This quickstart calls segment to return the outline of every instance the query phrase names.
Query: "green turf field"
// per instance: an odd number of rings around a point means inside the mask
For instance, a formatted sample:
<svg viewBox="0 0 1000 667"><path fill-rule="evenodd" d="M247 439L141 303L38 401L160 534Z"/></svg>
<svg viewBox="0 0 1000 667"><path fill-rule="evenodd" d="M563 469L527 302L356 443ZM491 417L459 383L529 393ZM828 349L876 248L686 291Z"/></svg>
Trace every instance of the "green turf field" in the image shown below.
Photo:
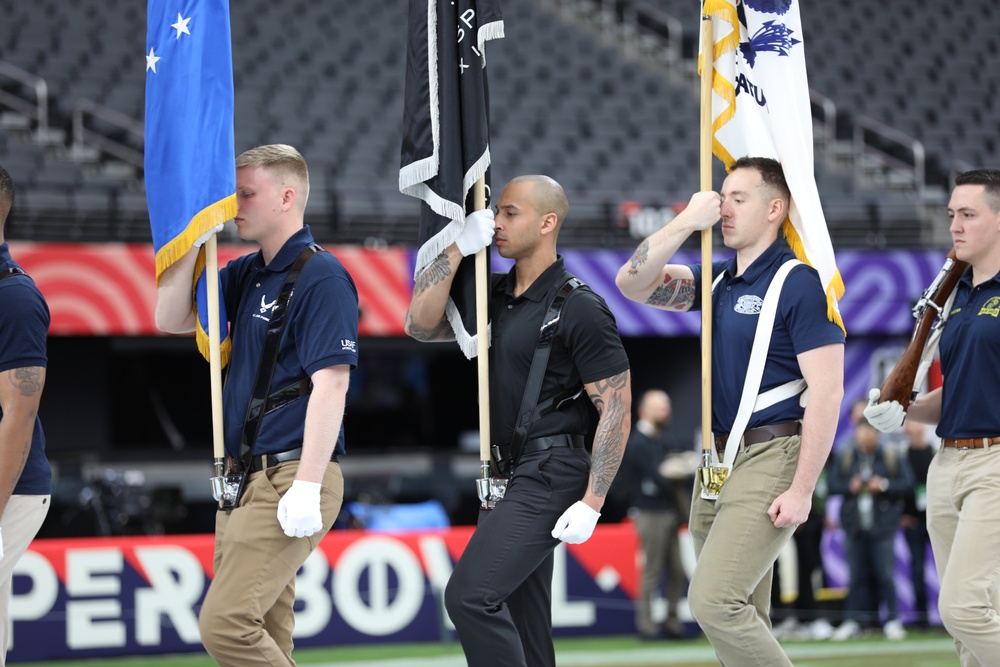
<svg viewBox="0 0 1000 667"><path fill-rule="evenodd" d="M796 667L954 667L959 664L951 640L941 630L921 633L913 632L902 642L889 642L877 636L839 643L825 642L791 641L783 644ZM638 666L707 667L718 664L706 640L679 641L656 643L640 642L632 637L592 637L580 639L561 639L556 641L559 667L621 667ZM458 644L423 643L402 645L377 645L297 650L294 657L299 665L349 667L463 667L465 663ZM34 663L34 667L92 667L99 664L111 667L213 667L215 663L203 654Z"/></svg>

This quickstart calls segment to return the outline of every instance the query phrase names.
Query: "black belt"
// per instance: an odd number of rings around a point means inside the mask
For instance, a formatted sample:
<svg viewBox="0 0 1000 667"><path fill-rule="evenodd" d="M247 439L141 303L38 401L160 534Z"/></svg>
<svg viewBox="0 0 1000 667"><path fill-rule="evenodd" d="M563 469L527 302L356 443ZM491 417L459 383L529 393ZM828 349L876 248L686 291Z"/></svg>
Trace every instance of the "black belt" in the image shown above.
<svg viewBox="0 0 1000 667"><path fill-rule="evenodd" d="M557 435L546 436L530 439L524 442L520 454L525 454L541 452L553 448L563 447L570 448L585 448L584 436L577 434L555 434ZM494 450L495 458L499 461L507 461L510 454L510 446L505 445L503 446L494 446ZM495 454L500 453L498 457Z"/></svg>
<svg viewBox="0 0 1000 667"><path fill-rule="evenodd" d="M301 459L303 448L301 447L273 454L259 455L253 457L251 468L251 472L257 472L271 468L281 463L291 461L296 461ZM338 455L334 453L331 458L331 462L338 462Z"/></svg>
<svg viewBox="0 0 1000 667"><path fill-rule="evenodd" d="M742 439L742 445L752 445L782 437L787 437L801 434L801 421L788 422L758 427L746 430ZM721 434L714 437L717 454L721 458L724 454L729 434Z"/></svg>

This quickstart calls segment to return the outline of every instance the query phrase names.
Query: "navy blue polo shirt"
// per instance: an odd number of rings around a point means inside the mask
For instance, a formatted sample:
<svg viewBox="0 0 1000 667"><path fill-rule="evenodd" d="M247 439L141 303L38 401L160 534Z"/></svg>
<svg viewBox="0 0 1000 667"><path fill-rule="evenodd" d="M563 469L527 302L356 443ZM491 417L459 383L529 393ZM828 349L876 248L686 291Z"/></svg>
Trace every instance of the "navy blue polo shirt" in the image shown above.
<svg viewBox="0 0 1000 667"><path fill-rule="evenodd" d="M490 369L491 436L493 444L506 445L511 441L543 319L555 294L568 278L562 257L558 257L557 261L542 273L523 294L515 298L516 266L507 274L492 274L491 279L490 319L491 323ZM539 403L571 388L617 375L629 369L629 362L621 342L614 317L602 298L585 286L575 290L564 304L539 395ZM585 393L580 398L533 422L527 438L559 434L586 434L590 426Z"/></svg>
<svg viewBox="0 0 1000 667"><path fill-rule="evenodd" d="M47 367L47 350L46 345L50 316L46 302L31 278L25 275L12 275L0 282L0 373L18 368L35 367ZM45 439L40 420L36 415L29 455L13 493L24 495L46 495L51 493L51 470L45 454ZM0 273L12 267L23 268L11 258L7 242L0 245ZM4 417L0 410L0 421Z"/></svg>
<svg viewBox="0 0 1000 667"><path fill-rule="evenodd" d="M342 264L331 252L320 252L310 258L300 274L291 300L270 389L272 393L324 368L336 365L357 366L358 296L353 280ZM286 275L297 258L314 241L307 225L291 237L266 267L260 251L233 260L221 271L222 293L231 324L232 352L223 398L226 454L238 456L242 431L272 310ZM301 446L308 398L304 396L263 416L255 445L255 454L279 453ZM344 453L344 432L342 424L335 452Z"/></svg>
<svg viewBox="0 0 1000 667"><path fill-rule="evenodd" d="M942 413L936 432L942 438L990 437L1000 435L1000 415L996 403L1000 387L997 374L1000 367L1000 274L976 286L971 285L973 268L969 267L956 286L955 298L941 337L939 348L943 376Z"/></svg>
<svg viewBox="0 0 1000 667"><path fill-rule="evenodd" d="M712 426L714 433L728 433L732 428L738 409L763 298L775 274L786 261L796 257L784 241L777 240L738 277L734 277L736 270L736 258L713 263L713 277L724 271L725 275L713 291ZM803 377L796 358L798 354L829 344L844 343L845 338L841 328L827 318L827 303L818 273L805 264L792 268L783 285L759 393ZM747 429L801 419L805 412L795 396L751 415ZM693 309L700 309L702 265L691 265L695 280L696 294Z"/></svg>

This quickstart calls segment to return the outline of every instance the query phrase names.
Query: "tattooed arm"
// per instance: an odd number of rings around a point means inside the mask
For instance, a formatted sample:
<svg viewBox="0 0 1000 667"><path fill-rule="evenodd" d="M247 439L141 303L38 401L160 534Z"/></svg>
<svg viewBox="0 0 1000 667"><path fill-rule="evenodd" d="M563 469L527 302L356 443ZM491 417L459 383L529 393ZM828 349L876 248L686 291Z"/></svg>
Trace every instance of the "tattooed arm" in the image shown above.
<svg viewBox="0 0 1000 667"><path fill-rule="evenodd" d="M630 371L625 371L619 374L594 382L585 384L585 390L599 413L599 419L593 446L591 473L586 494L582 500L594 510L599 512L603 506L609 489L621 463L630 430L631 420L631 402Z"/></svg>
<svg viewBox="0 0 1000 667"><path fill-rule="evenodd" d="M451 286L462 256L456 245L454 244L447 248L425 267L415 280L411 302L405 317L404 328L408 335L422 342L451 341L455 340L455 334L445 315L445 311Z"/></svg>
<svg viewBox="0 0 1000 667"><path fill-rule="evenodd" d="M665 310L686 311L693 305L695 296L692 271L685 265L667 264L687 238L694 232L710 228L720 219L720 196L716 193L707 191L694 194L687 207L676 218L643 241L628 262L620 268L616 278L616 283L623 295L634 301Z"/></svg>
<svg viewBox="0 0 1000 667"><path fill-rule="evenodd" d="M0 373L0 408L2 415L0 422L0 514L1 516L25 465L31 447L32 435L36 416L45 379L46 371L45 367L36 366L11 369Z"/></svg>

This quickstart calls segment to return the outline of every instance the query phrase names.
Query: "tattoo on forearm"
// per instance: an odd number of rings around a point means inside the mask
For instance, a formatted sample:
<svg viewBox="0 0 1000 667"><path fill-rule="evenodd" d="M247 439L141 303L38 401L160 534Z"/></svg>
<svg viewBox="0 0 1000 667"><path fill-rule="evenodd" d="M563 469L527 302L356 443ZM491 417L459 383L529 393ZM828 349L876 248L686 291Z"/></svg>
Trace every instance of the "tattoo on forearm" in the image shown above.
<svg viewBox="0 0 1000 667"><path fill-rule="evenodd" d="M455 336L454 331L446 318L443 318L436 326L428 328L416 325L413 321L411 313L408 310L405 317L405 327L411 337L422 342L429 342L449 340L453 340Z"/></svg>
<svg viewBox="0 0 1000 667"><path fill-rule="evenodd" d="M637 276L639 269L639 267L647 261L648 257L649 243L645 240L640 243L630 260L630 267L628 270L627 275L632 276Z"/></svg>
<svg viewBox="0 0 1000 667"><path fill-rule="evenodd" d="M591 491L600 498L606 496L622 460L626 441L624 427L624 421L627 415L625 396L628 376L626 372L595 383L598 392L589 395L600 415L600 420L593 447L591 475Z"/></svg>
<svg viewBox="0 0 1000 667"><path fill-rule="evenodd" d="M44 368L40 367L24 367L10 370L7 374L9 382L20 392L22 396L29 397L38 394L42 389L44 381Z"/></svg>
<svg viewBox="0 0 1000 667"><path fill-rule="evenodd" d="M416 279L415 289L415 293L419 293L424 291L446 279L451 273L451 267L448 257L445 253L441 253L432 261Z"/></svg>
<svg viewBox="0 0 1000 667"><path fill-rule="evenodd" d="M693 303L695 295L694 281L690 279L676 279L668 274L664 277L663 283L655 288L646 301L648 305L664 308L679 308Z"/></svg>

